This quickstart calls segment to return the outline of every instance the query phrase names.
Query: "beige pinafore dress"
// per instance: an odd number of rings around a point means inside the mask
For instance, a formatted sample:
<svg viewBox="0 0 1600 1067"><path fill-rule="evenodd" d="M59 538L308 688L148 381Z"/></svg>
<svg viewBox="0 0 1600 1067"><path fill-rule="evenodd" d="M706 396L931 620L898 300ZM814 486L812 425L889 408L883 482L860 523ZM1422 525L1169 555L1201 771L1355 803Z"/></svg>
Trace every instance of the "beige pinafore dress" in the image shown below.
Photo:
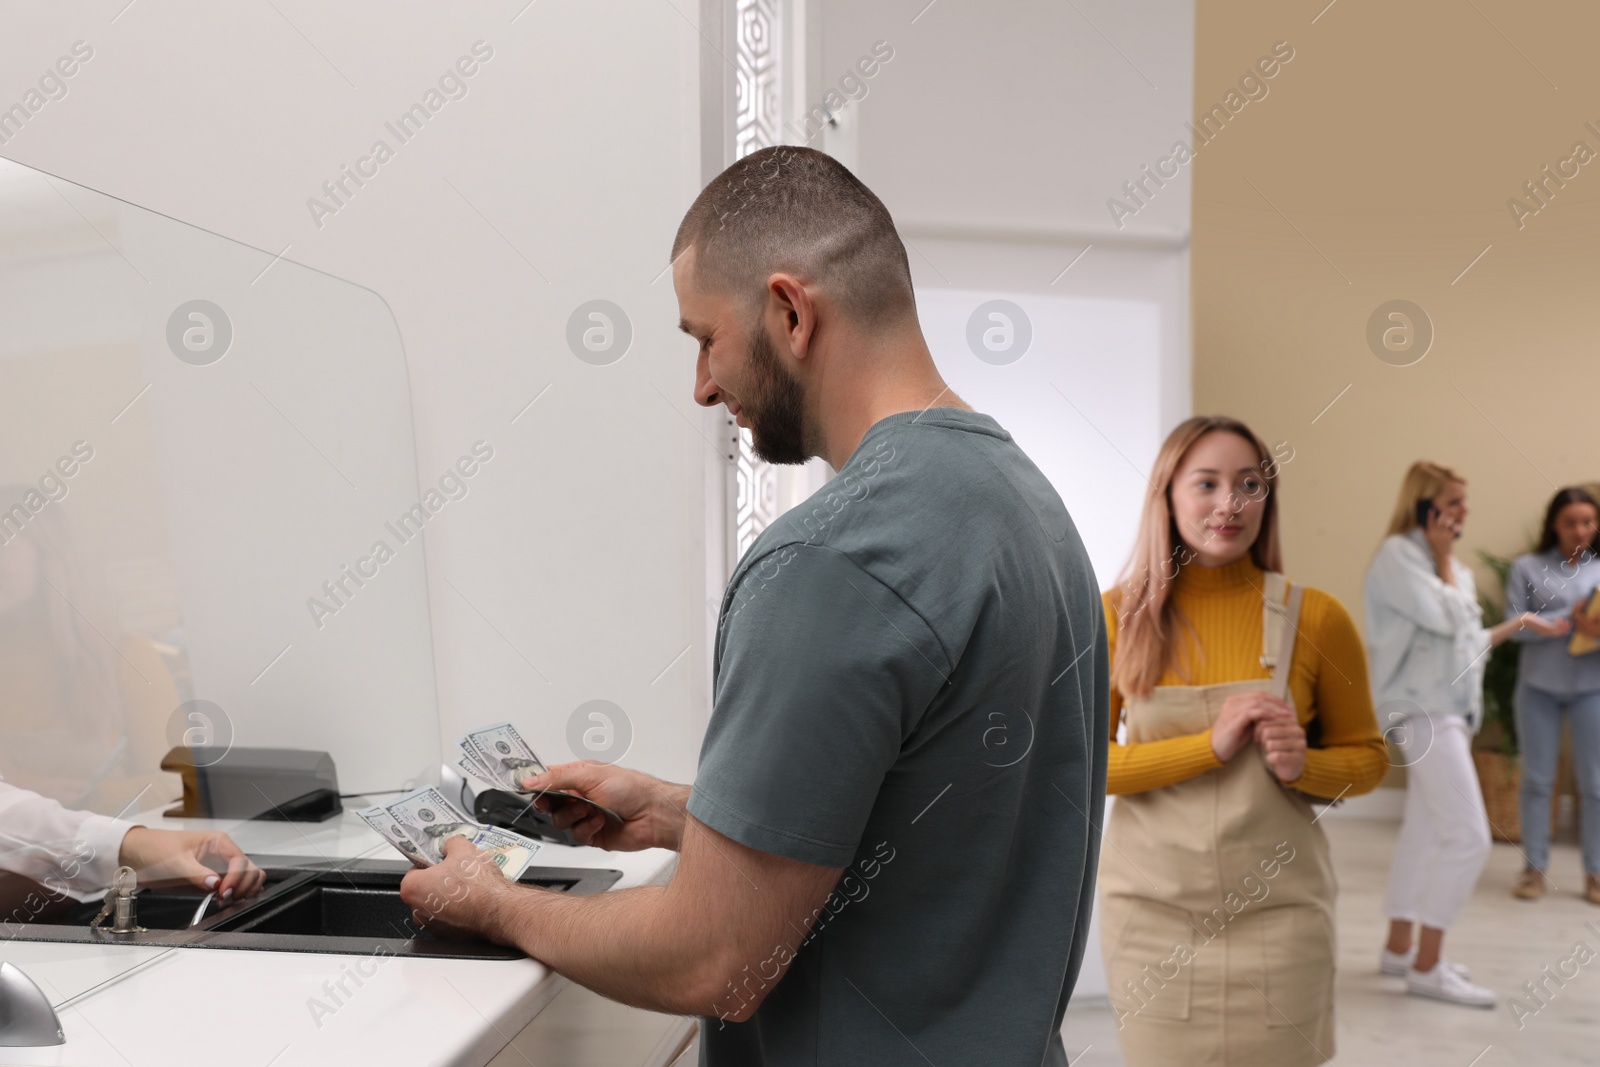
<svg viewBox="0 0 1600 1067"><path fill-rule="evenodd" d="M1130 1067L1225 1065L1296 1067L1323 1063L1334 1055L1334 903L1337 887L1325 838L1305 797L1281 786L1252 742L1223 766L1184 782L1114 798L1104 838L1098 880L1103 955L1120 1044ZM1146 742L1203 732L1213 725L1228 695L1260 689L1292 702L1288 683L1303 589L1294 586L1285 604L1283 575L1268 572L1264 599L1262 665L1272 670L1272 678L1203 686L1157 686L1148 698L1129 701L1125 710L1129 742Z"/></svg>

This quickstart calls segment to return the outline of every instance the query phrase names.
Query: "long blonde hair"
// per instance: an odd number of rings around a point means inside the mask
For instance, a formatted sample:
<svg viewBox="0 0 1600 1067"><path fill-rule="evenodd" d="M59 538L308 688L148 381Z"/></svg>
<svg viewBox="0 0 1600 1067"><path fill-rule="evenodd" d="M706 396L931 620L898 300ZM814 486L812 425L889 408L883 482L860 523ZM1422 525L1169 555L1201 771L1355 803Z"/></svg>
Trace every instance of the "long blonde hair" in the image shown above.
<svg viewBox="0 0 1600 1067"><path fill-rule="evenodd" d="M1195 633L1169 595L1183 561L1179 559L1182 542L1172 515L1170 492L1173 479L1188 450L1203 436L1218 431L1233 433L1255 448L1266 487L1261 528L1249 551L1254 563L1264 571L1283 570L1276 509L1277 463L1264 441L1239 420L1224 416L1197 416L1184 421L1170 433L1156 458L1133 550L1119 577L1119 589L1112 597L1118 612L1118 633L1111 682L1125 697L1149 695L1170 664L1183 673L1186 665L1176 662L1173 653L1179 628Z"/></svg>
<svg viewBox="0 0 1600 1067"><path fill-rule="evenodd" d="M1435 498L1451 483L1465 484L1466 480L1456 469L1423 459L1413 463L1404 476L1395 507L1385 536L1408 533L1419 526L1416 520L1416 505L1422 500Z"/></svg>

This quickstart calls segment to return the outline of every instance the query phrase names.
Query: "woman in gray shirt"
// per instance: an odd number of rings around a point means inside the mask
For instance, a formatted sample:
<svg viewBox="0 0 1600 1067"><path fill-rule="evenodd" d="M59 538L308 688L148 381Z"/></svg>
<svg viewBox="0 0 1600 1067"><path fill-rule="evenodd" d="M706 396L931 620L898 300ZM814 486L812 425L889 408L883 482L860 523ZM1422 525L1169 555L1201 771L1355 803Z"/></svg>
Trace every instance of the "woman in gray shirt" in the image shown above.
<svg viewBox="0 0 1600 1067"><path fill-rule="evenodd" d="M1572 655L1568 637L1548 637L1526 627L1513 636L1521 645L1514 707L1521 754L1520 816L1523 848L1529 864L1512 889L1516 897L1532 900L1544 895L1549 848L1550 798L1555 776L1563 712L1570 716L1574 764L1581 797L1580 817L1586 900L1600 905L1600 650ZM1530 610L1552 620L1571 616L1575 633L1591 639L1600 638L1600 618L1590 621L1583 612L1600 583L1600 508L1591 494L1580 487L1559 490L1548 507L1538 550L1515 559L1507 580L1506 607L1508 619Z"/></svg>

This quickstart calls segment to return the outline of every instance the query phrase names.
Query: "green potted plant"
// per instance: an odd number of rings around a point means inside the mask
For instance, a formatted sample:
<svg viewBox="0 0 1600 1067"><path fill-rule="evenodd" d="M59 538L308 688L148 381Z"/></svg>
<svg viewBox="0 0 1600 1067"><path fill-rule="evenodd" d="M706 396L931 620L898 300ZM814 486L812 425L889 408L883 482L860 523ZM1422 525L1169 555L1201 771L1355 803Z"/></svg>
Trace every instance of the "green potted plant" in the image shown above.
<svg viewBox="0 0 1600 1067"><path fill-rule="evenodd" d="M1484 725L1474 747L1496 751L1513 759L1519 754L1513 702L1518 676L1518 643L1507 641L1491 650L1486 664L1483 682L1484 710ZM1497 625L1505 618L1503 598L1512 560L1479 550L1480 560L1496 575L1495 596L1480 590L1479 601L1485 628Z"/></svg>
<svg viewBox="0 0 1600 1067"><path fill-rule="evenodd" d="M1498 840L1517 842L1521 839L1518 794L1520 784L1520 763L1513 702L1517 681L1519 644L1507 640L1492 650L1486 663L1483 684L1483 728L1475 739L1473 756L1493 837ZM1494 592L1480 591L1479 600L1485 628L1498 624L1504 617L1503 595L1512 560L1479 550L1479 559L1496 575Z"/></svg>

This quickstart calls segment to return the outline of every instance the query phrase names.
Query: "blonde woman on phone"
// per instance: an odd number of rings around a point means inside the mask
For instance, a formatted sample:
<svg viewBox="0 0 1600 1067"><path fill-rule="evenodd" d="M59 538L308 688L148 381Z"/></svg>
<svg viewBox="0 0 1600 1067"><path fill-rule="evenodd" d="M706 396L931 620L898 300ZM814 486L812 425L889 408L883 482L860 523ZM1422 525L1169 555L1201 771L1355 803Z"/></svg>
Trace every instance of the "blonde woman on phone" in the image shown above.
<svg viewBox="0 0 1600 1067"><path fill-rule="evenodd" d="M1278 531L1278 462L1259 437L1239 421L1221 416L1189 418L1171 433L1156 459L1133 553L1117 587L1103 594L1113 670L1107 792L1114 795L1099 872L1102 948L1125 1061L1133 1067L1173 1064L1319 1065L1334 1055L1334 877L1329 850L1312 805L1374 789L1387 771L1384 744L1374 719L1361 640L1348 613L1335 597L1285 580Z"/></svg>
<svg viewBox="0 0 1600 1067"><path fill-rule="evenodd" d="M1490 829L1471 753L1471 739L1481 725L1483 673L1489 649L1524 628L1541 635L1565 634L1571 622L1525 612L1485 629L1472 574L1452 553L1467 515L1465 479L1456 469L1419 460L1406 473L1386 535L1365 579L1365 612L1374 699L1387 736L1407 769L1406 803L1385 897L1390 936L1380 956L1380 973L1406 978L1406 992L1473 1007L1493 1008L1496 994L1471 982L1465 969L1442 959L1442 940L1471 895L1491 848Z"/></svg>

